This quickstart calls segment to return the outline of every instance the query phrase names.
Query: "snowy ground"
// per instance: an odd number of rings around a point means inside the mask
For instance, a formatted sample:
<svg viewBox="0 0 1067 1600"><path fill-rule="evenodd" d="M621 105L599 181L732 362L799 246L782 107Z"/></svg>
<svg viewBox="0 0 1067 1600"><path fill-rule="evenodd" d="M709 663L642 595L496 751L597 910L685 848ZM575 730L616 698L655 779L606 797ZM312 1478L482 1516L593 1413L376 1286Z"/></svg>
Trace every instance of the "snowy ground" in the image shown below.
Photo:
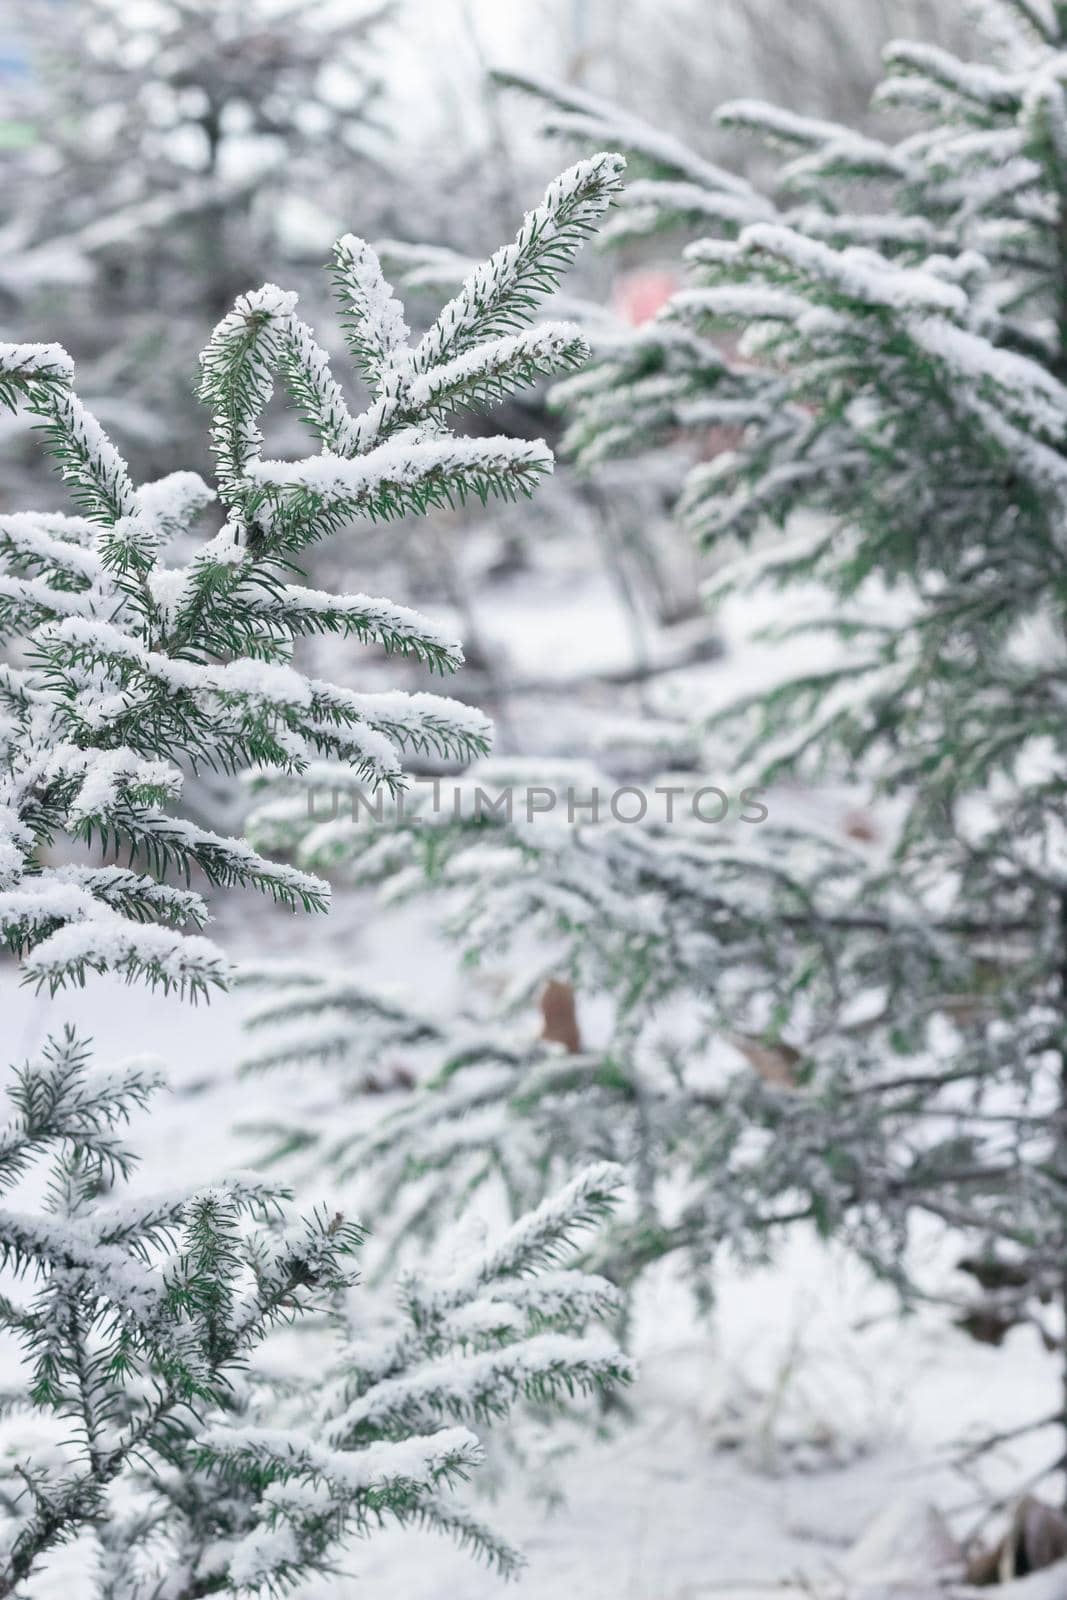
<svg viewBox="0 0 1067 1600"><path fill-rule="evenodd" d="M979 1515L977 1489L948 1464L949 1445L1048 1410L1057 1384L1052 1362L1028 1330L1014 1332L1003 1352L980 1346L934 1319L898 1324L885 1297L839 1256L799 1238L776 1268L744 1276L727 1272L711 1329L694 1320L686 1293L663 1274L643 1292L636 1325L643 1374L633 1397L635 1420L614 1422L608 1439L587 1438L555 1469L564 1504L550 1512L507 1486L492 1511L493 1524L527 1552L531 1565L520 1590L527 1600L698 1600L711 1595L780 1593L783 1584L830 1597L842 1593L841 1562L851 1541L891 1500L916 1496L936 1502L965 1533ZM22 989L11 966L0 969L0 1012L8 1055L17 1059L66 1020L93 1036L101 1063L148 1052L164 1061L172 1088L169 1099L131 1130L148 1184L197 1182L249 1161L249 1145L233 1131L240 1122L284 1113L284 1079L236 1080L231 1065L240 1048L242 1000L225 996L197 1009L98 977L82 992L48 1000ZM388 1533L354 1549L343 1595L420 1600L489 1600L508 1587L438 1540L414 1533ZM447 999L451 964L425 937L417 944L412 912L393 913L391 926L360 935L360 903L342 895L335 920L317 924L323 954L378 980L399 970L400 957L428 1003ZM293 937L293 920L242 901L242 921L225 932L234 954L280 952ZM77 1549L62 1554L38 1594L79 1596ZM1000 1460L992 1480L1008 1486L1026 1473L1028 1461L1017 1452Z"/></svg>

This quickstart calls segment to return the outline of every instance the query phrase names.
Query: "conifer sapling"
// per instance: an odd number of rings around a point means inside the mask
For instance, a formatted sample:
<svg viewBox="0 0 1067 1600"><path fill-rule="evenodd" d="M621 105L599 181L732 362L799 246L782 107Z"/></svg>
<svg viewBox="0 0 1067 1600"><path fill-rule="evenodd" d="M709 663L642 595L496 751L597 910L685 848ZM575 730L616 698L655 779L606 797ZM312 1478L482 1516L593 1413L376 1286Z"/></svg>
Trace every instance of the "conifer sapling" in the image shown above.
<svg viewBox="0 0 1067 1600"><path fill-rule="evenodd" d="M370 409L355 417L291 296L272 286L242 297L215 330L201 361L224 523L186 564L167 565L168 542L187 533L217 494L191 472L136 488L121 457L73 391L71 361L58 346L0 346L0 398L37 418L81 514L21 513L0 517L0 627L10 658L0 666L0 930L32 982L52 989L107 971L197 996L229 980L226 957L200 933L209 905L192 880L256 887L296 910L325 906L326 883L180 815L181 765L313 774L317 765L397 791L404 747L468 756L486 748L490 726L480 714L440 696L360 693L308 677L292 661L300 637L330 630L414 654L443 672L460 664L460 647L419 615L380 599L315 591L293 581L300 552L357 517L386 518L445 502L527 493L552 460L542 444L449 435L447 413L583 358L581 336L560 326L525 335L514 328L612 199L621 159L604 155L564 173L510 246L481 268L415 347L372 251L350 236L336 247L336 280L351 349L374 393ZM394 1327L356 1344L348 1314L358 1228L331 1206L302 1216L285 1190L256 1178L233 1178L202 1192L111 1199L131 1160L115 1129L154 1086L140 1067L93 1078L83 1045L68 1032L15 1073L12 1117L0 1140L0 1183L9 1190L51 1162L46 1205L4 1209L0 1250L34 1291L5 1298L1 1320L21 1339L31 1378L14 1417L54 1418L62 1434L48 1445L12 1439L0 1565L0 1593L15 1592L62 1542L94 1534L99 1592L190 1599L223 1588L274 1592L337 1566L345 1539L392 1517L441 1529L510 1571L516 1555L445 1493L480 1457L467 1424L505 1415L519 1397L546 1403L625 1380L630 1369L613 1344L583 1330L616 1306L610 1284L559 1268L574 1233L609 1210L618 1181L610 1166L591 1167L490 1251L441 1283L417 1276L404 1283ZM279 377L323 448L303 461L263 460L260 421ZM323 1349L308 1378L272 1375L246 1363L279 1322L310 1319Z"/></svg>

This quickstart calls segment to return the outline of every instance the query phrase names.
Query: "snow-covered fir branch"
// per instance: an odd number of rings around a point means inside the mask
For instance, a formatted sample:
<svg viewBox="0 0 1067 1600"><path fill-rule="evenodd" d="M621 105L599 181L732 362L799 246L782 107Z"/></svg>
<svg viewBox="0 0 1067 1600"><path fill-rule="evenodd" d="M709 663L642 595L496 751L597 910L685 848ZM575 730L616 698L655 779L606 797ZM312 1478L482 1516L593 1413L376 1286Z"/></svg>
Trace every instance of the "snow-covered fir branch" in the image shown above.
<svg viewBox="0 0 1067 1600"><path fill-rule="evenodd" d="M407 1278L393 1321L356 1333L355 1258L362 1236L359 1226L328 1206L300 1215L285 1188L250 1175L190 1193L113 1195L134 1164L119 1130L159 1084L151 1069L135 1064L111 1075L91 1072L85 1045L69 1030L13 1073L9 1120L0 1132L0 1255L15 1284L0 1304L0 1319L21 1344L26 1399L3 1420L0 1593L18 1593L61 1544L79 1539L100 1594L192 1600L225 1587L241 1593L283 1593L314 1573L333 1572L347 1542L391 1521L441 1531L508 1575L522 1559L452 1494L483 1457L473 1425L503 1417L523 1397L545 1405L629 1381L630 1364L609 1339L587 1327L618 1309L612 1285L550 1263L574 1249L575 1233L606 1216L618 1193L619 1175L603 1166L589 1170L497 1246L440 1283L426 1276ZM297 1378L247 1360L280 1325L316 1323L322 1358ZM40 1174L48 1177L44 1207L14 1203Z"/></svg>
<svg viewBox="0 0 1067 1600"><path fill-rule="evenodd" d="M325 882L180 818L182 769L303 773L313 761L336 761L374 786L402 787L405 749L465 759L488 749L488 719L453 699L397 693L362 695L307 676L293 660L297 641L313 632L339 632L415 657L444 673L462 663L459 644L413 610L359 595L335 595L292 582L292 568L310 544L361 519L380 520L468 499L527 495L553 462L541 442L452 436L444 423L455 406L496 398L544 373L567 371L587 350L577 331L554 324L518 332L617 192L621 158L602 154L563 173L508 247L476 272L423 340L411 347L402 315L369 248L348 235L337 248L337 283L349 344L366 377L374 367L376 395L362 416L353 416L323 350L296 315L295 296L270 285L241 297L216 328L202 357L202 396L212 409L218 490L186 471L137 488L117 451L74 393L72 363L56 345L0 347L0 399L36 417L80 511L76 517L25 512L0 519L0 638L18 647L17 664L4 667L0 783L0 932L24 959L27 978L54 989L91 971L116 970L195 994L227 981L228 963L202 933L208 909L196 889L163 895L161 877L199 874L213 885L252 885L292 908L321 909L329 896ZM263 460L261 418L279 381L322 445L320 452L298 461ZM63 837L130 856L122 884L38 859L39 846ZM217 500L226 518L184 564L169 564L168 552Z"/></svg>

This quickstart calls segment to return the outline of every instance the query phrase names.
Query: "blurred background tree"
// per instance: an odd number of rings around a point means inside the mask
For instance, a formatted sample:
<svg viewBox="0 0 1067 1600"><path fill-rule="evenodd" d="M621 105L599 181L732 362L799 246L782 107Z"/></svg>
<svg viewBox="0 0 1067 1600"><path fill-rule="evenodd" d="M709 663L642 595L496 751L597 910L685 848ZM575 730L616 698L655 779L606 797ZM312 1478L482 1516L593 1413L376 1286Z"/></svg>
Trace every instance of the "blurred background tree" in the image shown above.
<svg viewBox="0 0 1067 1600"><path fill-rule="evenodd" d="M386 4L337 6L326 1L152 0L140 6L111 0L13 1L14 36L20 45L16 119L8 123L9 176L3 190L5 263L0 272L4 319L24 337L45 333L68 344L108 425L115 427L138 470L163 472L189 460L190 443L202 433L189 397L196 356L208 326L269 267L275 275L318 266L336 232L331 219L349 209L358 185L365 213L375 214L391 191L382 167L381 77L375 52L391 11Z"/></svg>

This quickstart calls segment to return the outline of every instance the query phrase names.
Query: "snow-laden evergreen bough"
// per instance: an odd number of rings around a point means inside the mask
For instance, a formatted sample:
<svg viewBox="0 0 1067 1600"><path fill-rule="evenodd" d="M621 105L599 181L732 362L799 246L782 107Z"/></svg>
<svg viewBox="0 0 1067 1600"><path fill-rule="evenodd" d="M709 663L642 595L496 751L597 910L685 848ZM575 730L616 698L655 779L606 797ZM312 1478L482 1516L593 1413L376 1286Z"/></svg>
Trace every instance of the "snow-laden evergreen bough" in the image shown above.
<svg viewBox="0 0 1067 1600"><path fill-rule="evenodd" d="M647 326L598 348L592 365L556 390L582 461L690 440L695 460L679 492L679 515L724 562L757 532L755 547L725 569L721 584L803 584L803 612L784 633L782 681L714 722L715 769L811 783L843 780L888 798L885 848L765 825L744 833L657 824L533 833L490 816L420 837L324 821L306 835L306 860L335 855L402 888L419 862L471 889L464 918L482 949L533 906L559 942L555 967L615 996L618 1027L609 1051L551 1062L539 1078L497 1054L488 1076L460 1032L439 1047L450 1065L433 1090L395 1123L416 1175L450 1165L456 1194L484 1159L462 1116L479 1104L510 1164L537 1181L557 1137L616 1152L638 1167L647 1204L627 1260L680 1249L701 1269L722 1242L762 1253L798 1219L842 1236L907 1293L934 1293L996 1341L1020 1322L1059 1338L1067 1242L1064 1063L1067 1058L1067 868L1063 816L1067 756L1064 538L1067 468L1067 9L1031 0L982 7L995 50L975 64L915 42L890 45L881 100L919 126L893 143L750 101L725 107L721 119L786 153L765 194L610 107L572 89L517 80L552 101L551 123L562 135L620 143L636 173L611 226L617 237L679 229L702 235L685 251L692 278ZM956 1229L967 1242L960 1277L914 1284L906 1246L917 1217ZM838 656L791 675L789 653L809 631L837 641ZM659 1033L668 1004L687 1021L684 1047ZM323 1014L342 1033L345 1007L326 993Z"/></svg>
<svg viewBox="0 0 1067 1600"><path fill-rule="evenodd" d="M336 247L336 280L350 344L375 394L370 410L355 418L290 296L271 286L242 298L214 332L201 362L225 522L186 565L167 565L168 543L187 536L215 493L189 472L135 489L122 459L73 392L71 362L57 346L0 346L0 397L37 418L82 514L17 514L0 517L0 616L7 653L0 667L0 929L31 982L53 989L107 971L197 996L229 978L225 956L200 934L209 906L190 880L254 886L295 909L325 906L325 883L181 817L181 766L272 769L401 788L403 747L467 756L485 748L490 729L479 713L438 696L358 693L306 677L293 664L294 644L308 632L335 631L417 656L443 672L460 664L459 647L417 614L383 600L315 592L293 581L304 548L357 517L390 517L445 501L527 492L552 461L543 445L450 436L446 413L581 359L582 340L564 326L521 333L522 318L611 200L621 161L604 155L565 172L506 249L479 270L416 346L370 250L349 236ZM556 1198L447 1280L407 1279L394 1325L368 1339L348 1298L359 1229L330 1206L302 1217L284 1190L252 1176L189 1194L111 1196L131 1161L115 1130L154 1085L142 1068L92 1077L83 1045L67 1033L14 1074L11 1120L0 1137L0 1183L27 1183L27 1204L2 1208L0 1250L22 1284L0 1302L0 1322L23 1341L28 1385L9 1394L0 1544L0 1593L16 1592L59 1545L84 1533L101 1594L186 1599L220 1590L276 1591L343 1562L343 1542L390 1517L442 1530L510 1572L516 1555L446 1493L480 1457L468 1424L504 1416L518 1398L546 1404L627 1379L626 1358L585 1326L616 1309L611 1285L561 1267L575 1233L610 1209L619 1178L604 1164L581 1172ZM305 461L264 461L259 422L278 375L324 447ZM278 1323L311 1317L322 1351L303 1377L248 1361ZM45 1206L40 1205L41 1165L51 1162Z"/></svg>
<svg viewBox="0 0 1067 1600"><path fill-rule="evenodd" d="M290 581L301 553L314 541L360 518L384 519L466 499L527 494L552 463L542 442L451 435L444 421L456 407L476 405L582 359L587 348L577 330L561 324L522 328L533 306L602 214L617 186L620 159L603 154L562 174L510 244L476 272L416 345L371 251L349 235L335 249L335 279L350 348L375 397L363 415L353 416L323 351L295 313L295 297L272 286L242 297L215 330L202 357L202 395L213 410L212 439L225 522L185 565L167 566L167 542L188 531L217 493L187 472L136 489L117 451L74 393L71 362L57 346L0 346L0 398L36 416L83 515L18 513L0 518L0 641L16 646L0 669L0 934L23 958L28 979L55 988L92 970L115 970L196 993L226 980L226 960L198 931L208 919L205 901L187 882L194 869L215 885L250 885L293 907L322 908L329 897L325 883L177 816L182 760L196 768L273 770L399 789L403 747L467 758L488 748L487 719L455 701L429 695L365 694L310 678L292 664L295 641L313 632L336 632L417 656L442 673L461 663L459 646L419 615L380 599L320 592ZM323 447L300 462L264 459L259 423L279 379ZM129 865L51 864L62 837L128 854Z"/></svg>
<svg viewBox="0 0 1067 1600"><path fill-rule="evenodd" d="M14 1281L0 1304L3 1322L21 1344L28 1375L26 1391L7 1394L0 1479L0 1595L16 1593L58 1545L81 1538L81 1558L101 1597L191 1599L218 1591L281 1593L311 1575L343 1570L345 1543L391 1520L443 1532L509 1575L522 1559L449 1493L482 1459L473 1426L502 1417L520 1396L548 1405L628 1379L629 1366L608 1337L586 1333L587 1324L618 1309L611 1284L561 1265L582 1229L597 1224L614 1202L620 1175L609 1166L590 1167L548 1203L448 1276L411 1275L402 1282L394 1320L367 1333L358 1320L354 1262L361 1230L329 1206L301 1216L286 1190L250 1174L190 1194L121 1192L133 1164L119 1127L157 1086L153 1072L140 1064L94 1075L84 1045L69 1031L14 1073L0 1145L0 1252ZM296 1373L250 1359L276 1327L312 1318L321 1350Z"/></svg>

